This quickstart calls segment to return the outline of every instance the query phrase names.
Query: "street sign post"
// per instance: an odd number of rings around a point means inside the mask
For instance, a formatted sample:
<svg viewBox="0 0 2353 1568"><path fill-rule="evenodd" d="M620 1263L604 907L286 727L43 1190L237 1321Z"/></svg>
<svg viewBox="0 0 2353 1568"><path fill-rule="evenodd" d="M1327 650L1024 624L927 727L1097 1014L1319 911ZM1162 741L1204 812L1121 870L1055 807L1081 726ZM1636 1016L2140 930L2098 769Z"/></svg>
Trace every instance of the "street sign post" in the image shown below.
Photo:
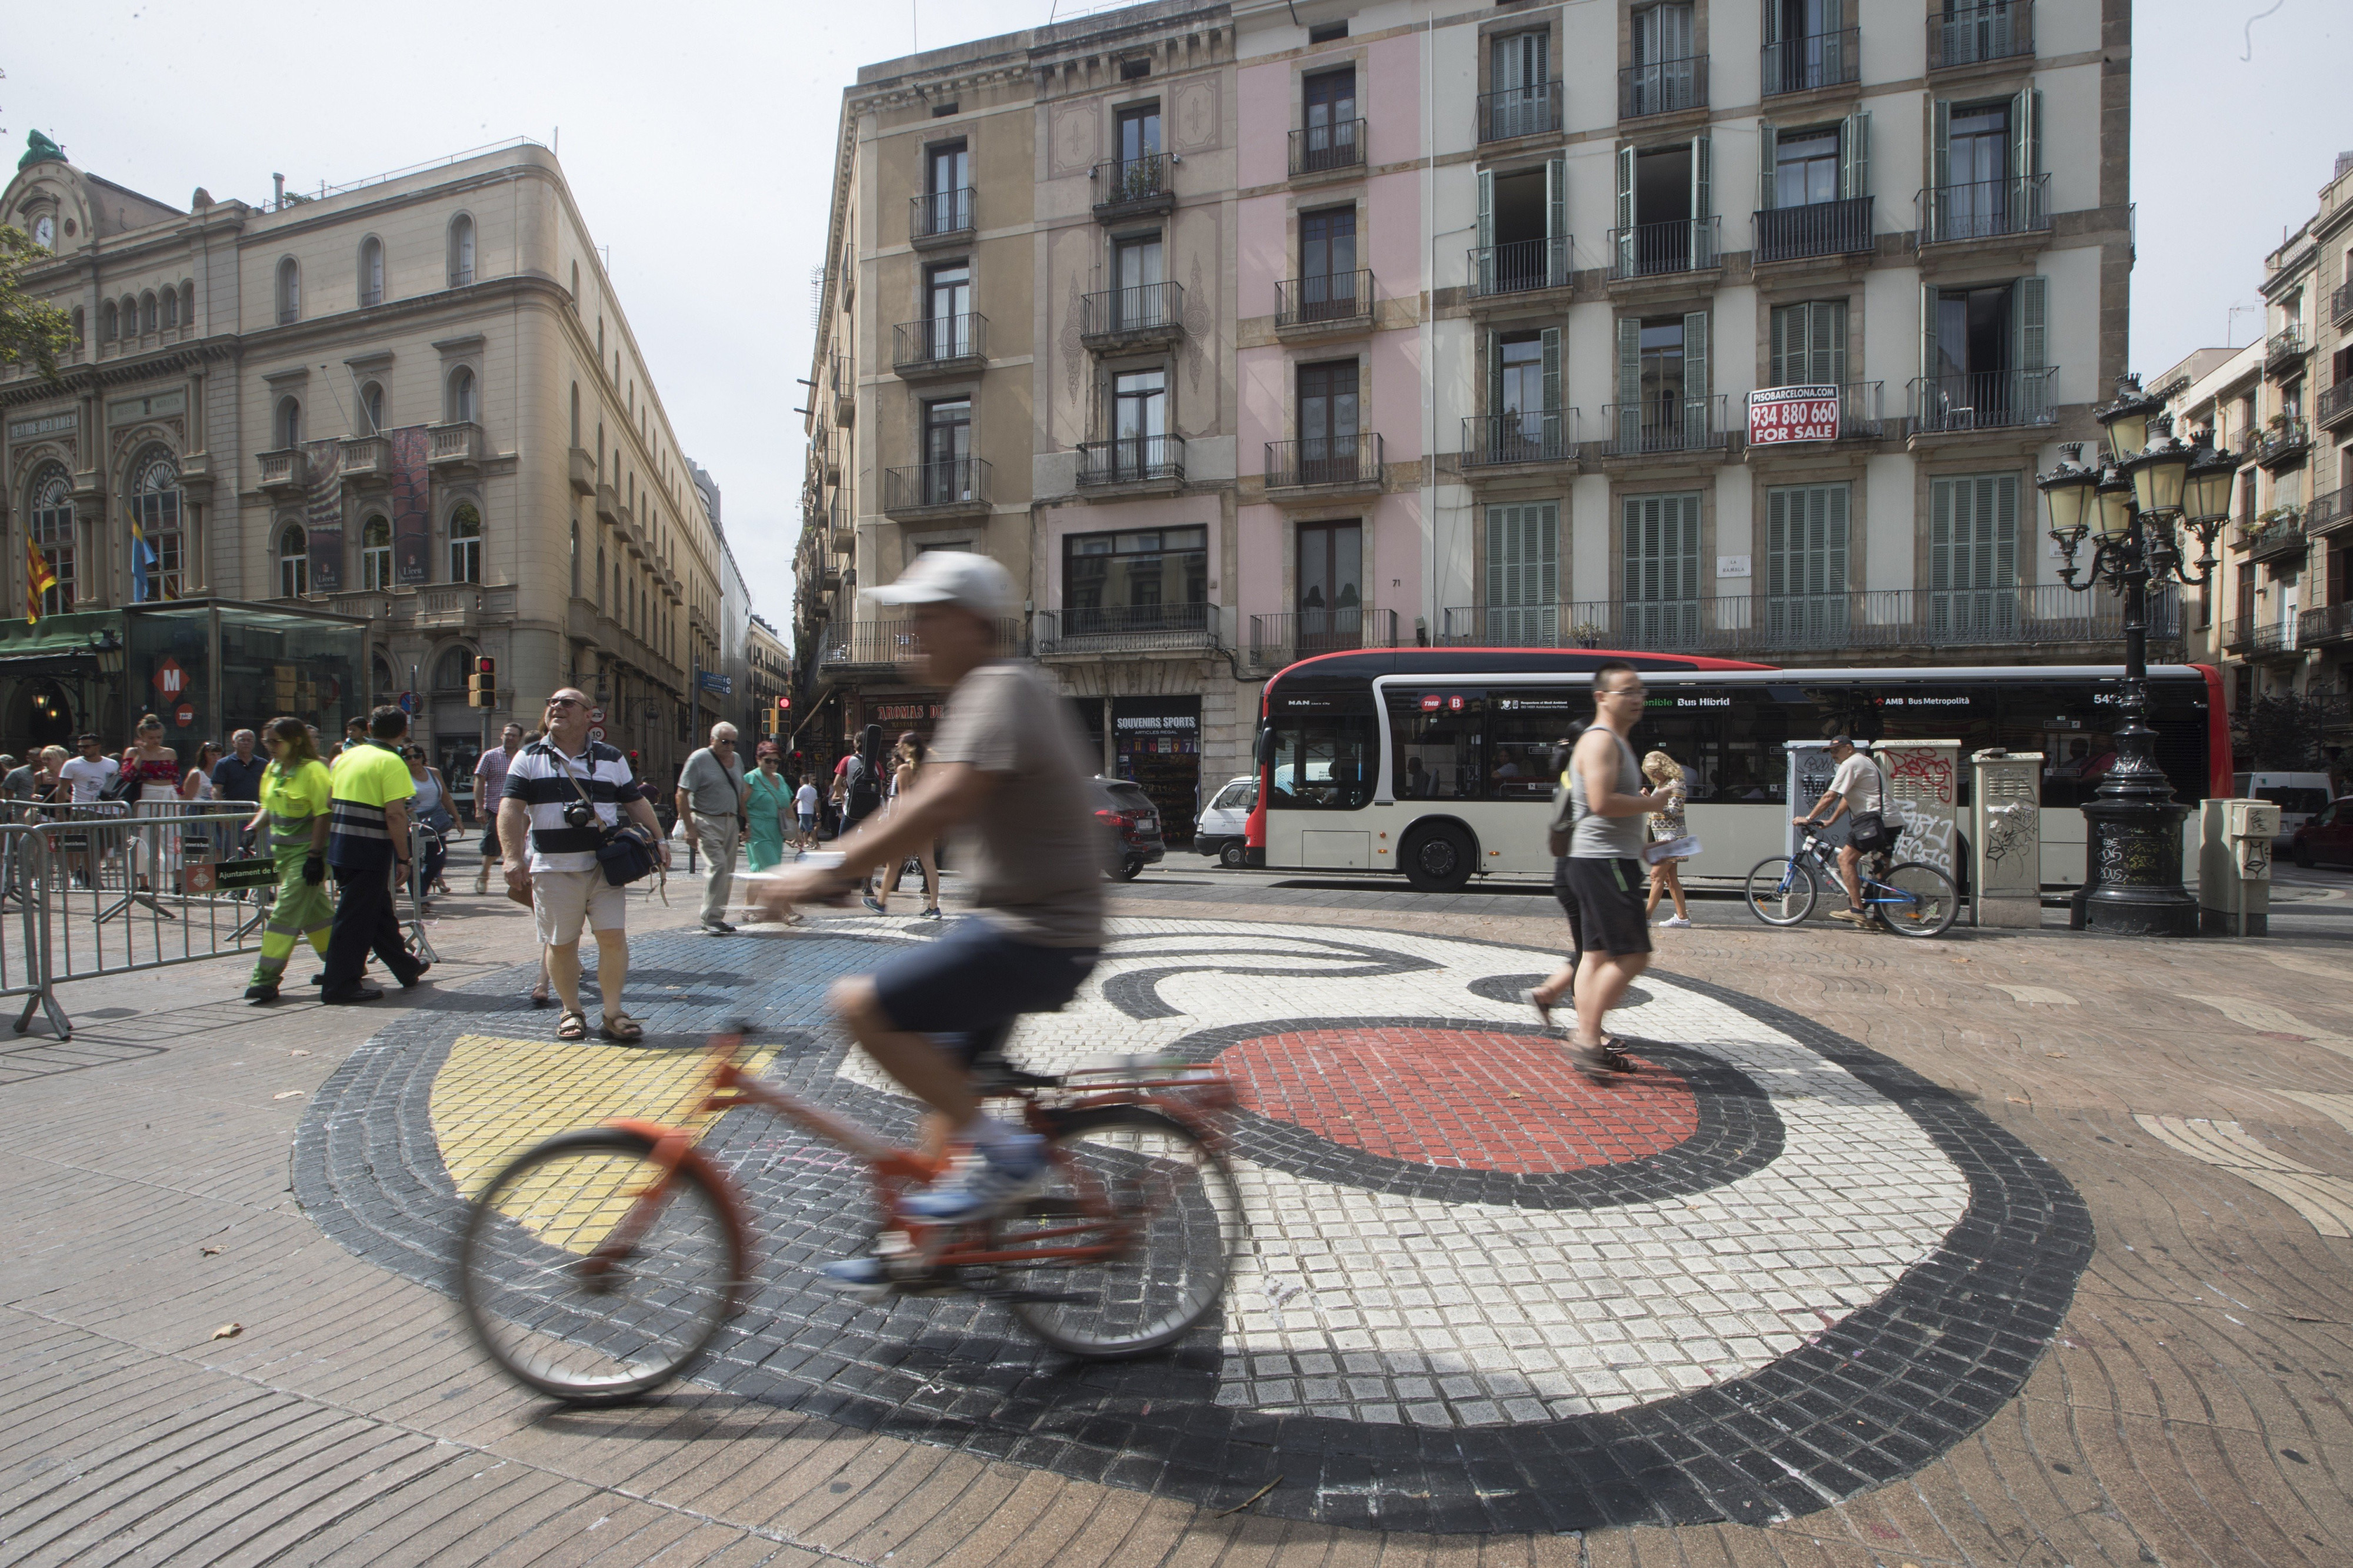
<svg viewBox="0 0 2353 1568"><path fill-rule="evenodd" d="M1836 441L1840 432L1840 395L1836 384L1784 386L1750 392L1747 401L1748 441L1751 446Z"/></svg>

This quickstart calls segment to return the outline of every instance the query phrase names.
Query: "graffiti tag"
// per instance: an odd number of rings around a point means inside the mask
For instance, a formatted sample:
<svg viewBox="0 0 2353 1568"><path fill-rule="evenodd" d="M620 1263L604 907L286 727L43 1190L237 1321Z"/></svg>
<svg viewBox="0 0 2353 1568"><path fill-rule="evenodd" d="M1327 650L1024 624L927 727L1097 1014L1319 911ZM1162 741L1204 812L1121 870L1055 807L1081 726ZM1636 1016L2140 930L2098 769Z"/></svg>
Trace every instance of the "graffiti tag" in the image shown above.
<svg viewBox="0 0 2353 1568"><path fill-rule="evenodd" d="M1937 752L1886 748L1890 760L1891 792L1900 798L1932 800L1948 806L1954 803L1954 760Z"/></svg>
<svg viewBox="0 0 2353 1568"><path fill-rule="evenodd" d="M1905 797L1894 801L1894 813L1902 818L1905 826L1894 854L1897 860L1914 860L1927 864L1950 875L1953 869L1954 819Z"/></svg>

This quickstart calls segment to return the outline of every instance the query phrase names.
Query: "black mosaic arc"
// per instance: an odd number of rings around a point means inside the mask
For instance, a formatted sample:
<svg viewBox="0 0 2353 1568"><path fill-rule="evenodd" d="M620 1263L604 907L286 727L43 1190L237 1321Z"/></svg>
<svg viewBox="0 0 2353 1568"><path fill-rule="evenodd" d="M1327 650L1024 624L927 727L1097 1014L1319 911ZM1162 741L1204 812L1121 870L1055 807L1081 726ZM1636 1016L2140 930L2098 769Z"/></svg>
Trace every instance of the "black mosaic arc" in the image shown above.
<svg viewBox="0 0 2353 1568"><path fill-rule="evenodd" d="M1691 1135L1667 1150L1625 1161L1556 1173L1514 1173L1438 1166L1381 1154L1328 1139L1305 1128L1250 1110L1239 1113L1233 1131L1237 1155L1306 1179L1397 1195L1535 1209L1588 1209L1665 1201L1725 1185L1768 1165L1784 1152L1786 1131L1767 1093L1741 1070L1693 1047L1643 1043L1636 1054L1667 1071L1691 1089L1699 1124ZM1534 1031L1487 1018L1361 1016L1290 1018L1203 1029L1174 1041L1166 1054L1191 1062L1209 1062L1235 1045L1276 1035L1353 1029L1418 1029L1461 1031L1544 1038Z"/></svg>
<svg viewBox="0 0 2353 1568"><path fill-rule="evenodd" d="M1103 998L1128 1016L1141 1020L1186 1016L1160 997L1157 987L1163 981L1186 974L1208 973L1268 977L1334 979L1380 977L1440 968L1432 960L1323 938L1285 936L1283 942L1322 949L1354 961L1320 967L1228 966L1208 963L1112 972L1101 982ZM1178 949L1132 955L1120 952L1121 943L1154 940L1151 936L1115 937L1105 948L1106 958L1253 957L1258 955L1224 949ZM1268 956L1296 959L1305 954L1278 952Z"/></svg>
<svg viewBox="0 0 2353 1568"><path fill-rule="evenodd" d="M1910 1117L1968 1181L1967 1207L1942 1244L1884 1294L1802 1347L1736 1381L1611 1414L1459 1429L1369 1424L1219 1407L1218 1335L1206 1329L1166 1359L1076 1368L1026 1341L997 1310L959 1297L922 1299L875 1312L797 1285L807 1265L860 1244L864 1215L851 1172L800 1156L816 1146L779 1124L730 1117L710 1143L752 1189L762 1227L761 1289L700 1380L747 1398L850 1426L1214 1507L1238 1502L1281 1476L1257 1511L1332 1524L1445 1533L1763 1521L1810 1512L1916 1469L1947 1451L2015 1397L2062 1322L2094 1243L2087 1208L2060 1174L2013 1135L1925 1078L1803 1017L1704 982L1657 974L1781 1032L1859 1078ZM458 1033L480 1029L542 1032L546 1020L510 1000L531 973L520 968L466 986L489 1005L470 1018L422 1012L398 1020L341 1065L306 1111L291 1158L297 1199L325 1233L353 1253L446 1294L452 1243L466 1213L439 1159L428 1112L431 1083ZM727 1007L657 1005L648 1026L681 1034L718 1027L750 1003L774 1028L805 1030L773 1070L790 1086L897 1135L913 1125L906 1102L839 1079L844 1045L818 1035L825 982L871 966L873 941L815 936L777 948L773 938L641 937L640 956L686 968L723 956L765 979ZM1447 942L1516 954L1529 950L1461 937Z"/></svg>

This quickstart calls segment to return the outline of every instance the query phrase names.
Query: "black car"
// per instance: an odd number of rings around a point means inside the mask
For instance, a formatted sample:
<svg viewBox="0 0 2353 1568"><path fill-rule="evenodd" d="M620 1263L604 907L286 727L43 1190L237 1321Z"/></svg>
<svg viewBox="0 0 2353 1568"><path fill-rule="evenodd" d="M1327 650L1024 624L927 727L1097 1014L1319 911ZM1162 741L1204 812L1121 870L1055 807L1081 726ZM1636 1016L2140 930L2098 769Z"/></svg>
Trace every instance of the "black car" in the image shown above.
<svg viewBox="0 0 2353 1568"><path fill-rule="evenodd" d="M1134 879L1145 865L1164 859L1166 851L1158 812L1147 794L1138 784L1124 780L1107 780L1099 776L1091 781L1096 793L1095 815L1107 827L1105 874L1124 879Z"/></svg>

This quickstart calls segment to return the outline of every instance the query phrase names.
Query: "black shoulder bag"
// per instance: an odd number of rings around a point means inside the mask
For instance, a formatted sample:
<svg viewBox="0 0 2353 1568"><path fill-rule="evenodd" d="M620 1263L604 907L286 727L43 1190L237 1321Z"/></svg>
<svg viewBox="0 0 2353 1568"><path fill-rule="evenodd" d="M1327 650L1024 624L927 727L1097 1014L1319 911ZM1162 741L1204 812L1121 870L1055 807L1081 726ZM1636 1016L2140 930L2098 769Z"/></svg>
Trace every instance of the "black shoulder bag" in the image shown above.
<svg viewBox="0 0 2353 1568"><path fill-rule="evenodd" d="M1869 854L1892 849L1901 837L1900 830L1890 831L1883 810L1850 813L1849 843L1860 852ZM1888 785L1884 771L1880 769L1875 757L1864 755L1879 777L1883 807L1887 800Z"/></svg>
<svg viewBox="0 0 2353 1568"><path fill-rule="evenodd" d="M596 817L593 801L560 753L554 753L555 761L602 836L595 856L608 884L622 887L650 875L659 864L653 836L640 825L625 820L613 826L606 826ZM593 746L588 755L592 773L594 765Z"/></svg>

